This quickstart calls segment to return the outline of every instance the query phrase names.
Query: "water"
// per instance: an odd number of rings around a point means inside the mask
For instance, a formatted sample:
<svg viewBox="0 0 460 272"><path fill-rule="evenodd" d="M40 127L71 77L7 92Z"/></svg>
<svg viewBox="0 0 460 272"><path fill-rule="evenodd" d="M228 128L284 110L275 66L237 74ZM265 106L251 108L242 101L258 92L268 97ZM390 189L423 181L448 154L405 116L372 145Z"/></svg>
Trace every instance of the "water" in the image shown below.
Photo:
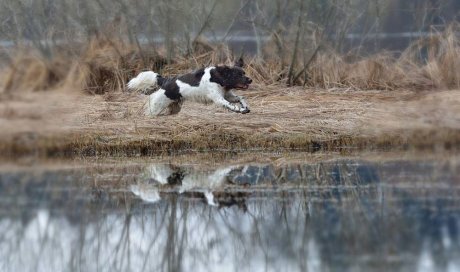
<svg viewBox="0 0 460 272"><path fill-rule="evenodd" d="M171 159L148 161L138 159L51 164L28 167L4 167L0 174L0 270L5 271L460 271L460 159L455 156L416 159L346 158L310 159L253 160L243 163L234 163L214 161L201 163Z"/></svg>

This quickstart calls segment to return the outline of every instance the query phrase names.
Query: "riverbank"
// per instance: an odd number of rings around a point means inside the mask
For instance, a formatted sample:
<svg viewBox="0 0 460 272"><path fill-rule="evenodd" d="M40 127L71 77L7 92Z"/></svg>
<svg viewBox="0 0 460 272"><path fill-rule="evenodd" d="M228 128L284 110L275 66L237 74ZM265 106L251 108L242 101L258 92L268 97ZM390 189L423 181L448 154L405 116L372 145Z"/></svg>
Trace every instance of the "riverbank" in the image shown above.
<svg viewBox="0 0 460 272"><path fill-rule="evenodd" d="M146 97L138 94L114 93L103 95L88 95L77 91L63 90L40 92L19 92L2 96L0 102L0 119L2 124L0 134L0 151L3 157L33 156L58 157L114 155L131 156L203 151L233 151L237 152L254 150L275 151L293 150L316 151L349 151L367 149L399 150L404 149L457 149L460 145L460 90L422 92L418 91L358 91L347 89L316 90L293 87L256 85L244 94L251 106L251 113L244 115L232 113L212 105L185 103L179 115L154 118L143 117L141 109Z"/></svg>

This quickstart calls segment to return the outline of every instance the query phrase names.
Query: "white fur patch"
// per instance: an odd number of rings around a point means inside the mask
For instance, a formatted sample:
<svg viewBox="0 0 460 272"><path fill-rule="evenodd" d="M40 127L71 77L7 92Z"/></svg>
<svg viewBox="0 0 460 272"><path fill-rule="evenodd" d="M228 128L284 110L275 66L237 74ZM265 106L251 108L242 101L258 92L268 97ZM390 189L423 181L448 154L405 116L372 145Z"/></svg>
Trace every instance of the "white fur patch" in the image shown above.
<svg viewBox="0 0 460 272"><path fill-rule="evenodd" d="M179 87L180 89L180 93L184 99L185 100L187 100L202 103L210 103L213 101L208 97L208 93L206 89L207 88L203 88L201 82L199 86L192 86L177 79L176 83Z"/></svg>
<svg viewBox="0 0 460 272"><path fill-rule="evenodd" d="M149 89L153 87L157 84L157 80L158 74L152 71L145 71L147 72L142 72L128 82L127 86L129 90L138 91L144 91Z"/></svg>
<svg viewBox="0 0 460 272"><path fill-rule="evenodd" d="M153 203L160 201L161 199L158 189L147 184L135 184L130 186L130 189L132 193L142 199L143 201Z"/></svg>

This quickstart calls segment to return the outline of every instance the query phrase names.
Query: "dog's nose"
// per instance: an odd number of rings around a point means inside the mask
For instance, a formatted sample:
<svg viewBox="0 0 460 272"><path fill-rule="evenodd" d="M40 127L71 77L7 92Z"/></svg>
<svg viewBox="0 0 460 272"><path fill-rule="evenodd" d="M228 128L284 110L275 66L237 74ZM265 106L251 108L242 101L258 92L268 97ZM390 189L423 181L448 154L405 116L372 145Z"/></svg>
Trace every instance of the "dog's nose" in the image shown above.
<svg viewBox="0 0 460 272"><path fill-rule="evenodd" d="M248 83L251 84L252 83L252 79L248 78Z"/></svg>

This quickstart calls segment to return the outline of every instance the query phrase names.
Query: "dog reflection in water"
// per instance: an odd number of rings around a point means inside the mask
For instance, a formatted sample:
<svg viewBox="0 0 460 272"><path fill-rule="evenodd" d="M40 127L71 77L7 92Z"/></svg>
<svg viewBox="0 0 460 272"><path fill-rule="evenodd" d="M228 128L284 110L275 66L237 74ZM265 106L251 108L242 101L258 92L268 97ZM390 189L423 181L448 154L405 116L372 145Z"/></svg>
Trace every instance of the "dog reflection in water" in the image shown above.
<svg viewBox="0 0 460 272"><path fill-rule="evenodd" d="M160 188L164 190L172 189L176 190L180 194L187 192L194 193L202 193L208 204L213 206L226 205L232 204L224 200L219 203L215 200L213 192L222 187L227 183L232 183L229 179L229 174L233 171L241 170L241 166L232 166L220 168L212 171L199 170L188 167L179 167L168 164L154 164L146 167L146 178L130 187L132 192L146 202L157 202L161 199L160 192Z"/></svg>

